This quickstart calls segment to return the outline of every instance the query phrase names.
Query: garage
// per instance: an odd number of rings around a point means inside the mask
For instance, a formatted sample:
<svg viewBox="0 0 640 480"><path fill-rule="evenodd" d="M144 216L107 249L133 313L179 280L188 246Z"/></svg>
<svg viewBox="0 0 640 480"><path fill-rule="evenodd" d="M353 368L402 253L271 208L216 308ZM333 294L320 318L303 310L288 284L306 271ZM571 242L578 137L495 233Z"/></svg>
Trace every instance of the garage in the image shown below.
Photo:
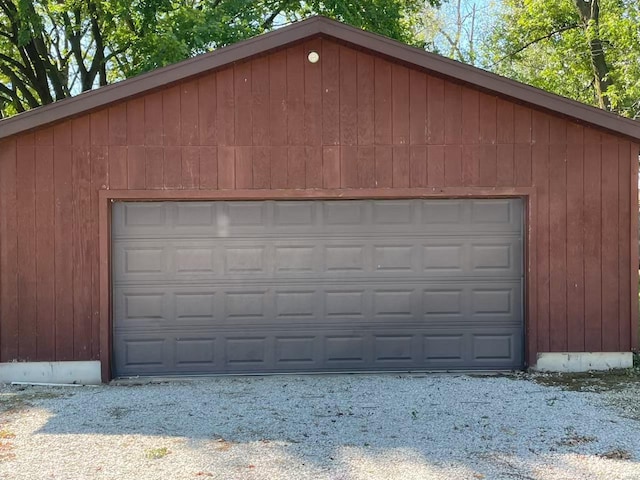
<svg viewBox="0 0 640 480"><path fill-rule="evenodd" d="M522 305L522 203L519 199L463 200L399 200L117 203L113 208L114 302L115 375L148 375L445 369L513 369L522 367L523 324Z"/></svg>
<svg viewBox="0 0 640 480"><path fill-rule="evenodd" d="M334 372L628 368L638 347L638 156L640 152L640 123L635 122L319 16L126 80L0 120L0 380L95 383L119 377Z"/></svg>

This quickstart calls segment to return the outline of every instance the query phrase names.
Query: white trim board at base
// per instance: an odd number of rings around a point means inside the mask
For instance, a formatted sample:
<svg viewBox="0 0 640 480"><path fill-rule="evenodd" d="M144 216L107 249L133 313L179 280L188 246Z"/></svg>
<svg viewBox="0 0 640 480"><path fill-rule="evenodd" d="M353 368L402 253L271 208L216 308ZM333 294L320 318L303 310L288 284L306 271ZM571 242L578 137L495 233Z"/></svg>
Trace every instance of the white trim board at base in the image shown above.
<svg viewBox="0 0 640 480"><path fill-rule="evenodd" d="M629 368L633 366L633 354L630 352L546 352L537 354L537 364L531 368L536 371L568 373L571 372L583 372L599 370L599 371Z"/></svg>
<svg viewBox="0 0 640 480"><path fill-rule="evenodd" d="M0 383L24 382L29 383L70 384L87 385L101 384L101 365L100 361L67 361L63 362L22 362L0 363Z"/></svg>

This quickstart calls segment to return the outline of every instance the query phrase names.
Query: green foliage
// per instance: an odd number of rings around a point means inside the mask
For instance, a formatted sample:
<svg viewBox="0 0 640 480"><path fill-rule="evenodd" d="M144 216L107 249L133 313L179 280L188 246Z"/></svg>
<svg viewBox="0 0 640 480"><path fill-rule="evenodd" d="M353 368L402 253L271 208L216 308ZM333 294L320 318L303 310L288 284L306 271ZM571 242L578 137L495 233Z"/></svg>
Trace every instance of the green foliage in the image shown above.
<svg viewBox="0 0 640 480"><path fill-rule="evenodd" d="M597 106L598 100L594 83L594 71L591 62L592 51L589 41L599 37L602 43L608 72L605 78L609 83L605 93L613 110L623 115L635 118L640 116L640 2L629 0L600 0L600 13L598 25L592 20L585 22L581 20L575 0L503 0L493 32L485 46L487 67L497 73L579 101Z"/></svg>
<svg viewBox="0 0 640 480"><path fill-rule="evenodd" d="M201 53L245 39L315 14L320 14L409 43L415 43L415 28L423 2L416 0L363 0L356 2L309 0L63 0L0 0L0 113L4 116L58 100L86 90L182 60ZM440 0L428 0L435 6Z"/></svg>
<svg viewBox="0 0 640 480"><path fill-rule="evenodd" d="M137 0L130 9L130 1L121 0L112 2L117 5L113 12L118 19L131 27L117 29L115 42L120 48L132 45L127 51L127 62L122 65L124 75L128 76L178 61L187 57L258 35L275 27L318 14L341 20L357 27L376 32L410 43L412 38L411 29L421 2L413 0L366 0L358 2L328 1L315 1L305 2L286 0L278 2L241 0L174 2L163 0Z"/></svg>

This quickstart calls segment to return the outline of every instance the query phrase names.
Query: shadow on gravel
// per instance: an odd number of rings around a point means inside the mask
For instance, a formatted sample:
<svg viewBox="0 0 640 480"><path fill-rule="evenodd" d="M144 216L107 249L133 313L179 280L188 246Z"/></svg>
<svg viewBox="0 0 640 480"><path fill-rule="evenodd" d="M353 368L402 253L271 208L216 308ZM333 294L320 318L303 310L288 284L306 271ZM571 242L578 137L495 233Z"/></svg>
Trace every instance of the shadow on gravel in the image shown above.
<svg viewBox="0 0 640 480"><path fill-rule="evenodd" d="M243 452L247 465L258 464L266 451L280 459L284 468L301 468L324 478L330 472L357 469L362 477L398 462L412 474L406 477L438 478L455 469L457 478L496 478L496 472L521 478L539 478L540 469L549 469L548 458L553 458L557 468L588 475L588 462L582 464L574 459L602 458L614 451L623 452L625 456L610 461L636 462L640 456L640 446L635 441L640 422L627 421L587 400L590 393L572 392L519 379L382 375L342 376L240 377L213 378L193 382L72 389L67 396L39 401L37 407L47 409L52 415L36 434L69 435L133 435L184 438L188 448L207 451L216 458L229 452ZM396 469L392 476L402 478L402 471Z"/></svg>

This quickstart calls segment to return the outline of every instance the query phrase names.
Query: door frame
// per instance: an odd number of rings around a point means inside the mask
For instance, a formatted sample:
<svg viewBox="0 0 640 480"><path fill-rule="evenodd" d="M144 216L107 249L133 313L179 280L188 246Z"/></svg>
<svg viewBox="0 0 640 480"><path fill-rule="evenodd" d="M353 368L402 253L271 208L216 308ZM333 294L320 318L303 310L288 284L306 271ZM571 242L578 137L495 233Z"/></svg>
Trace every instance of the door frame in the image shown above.
<svg viewBox="0 0 640 480"><path fill-rule="evenodd" d="M111 207L114 202L127 201L214 201L299 200L414 199L475 198L480 199L503 198L519 198L523 199L524 240L523 244L524 278L523 312L524 356L525 367L535 363L537 352L537 303L529 300L536 297L536 239L537 223L535 187L439 187L433 188L306 189L302 190L289 189L275 190L264 189L222 190L110 190L104 189L99 191L99 260L100 298L99 325L101 373L104 384L111 380L112 338L111 227L112 211Z"/></svg>

